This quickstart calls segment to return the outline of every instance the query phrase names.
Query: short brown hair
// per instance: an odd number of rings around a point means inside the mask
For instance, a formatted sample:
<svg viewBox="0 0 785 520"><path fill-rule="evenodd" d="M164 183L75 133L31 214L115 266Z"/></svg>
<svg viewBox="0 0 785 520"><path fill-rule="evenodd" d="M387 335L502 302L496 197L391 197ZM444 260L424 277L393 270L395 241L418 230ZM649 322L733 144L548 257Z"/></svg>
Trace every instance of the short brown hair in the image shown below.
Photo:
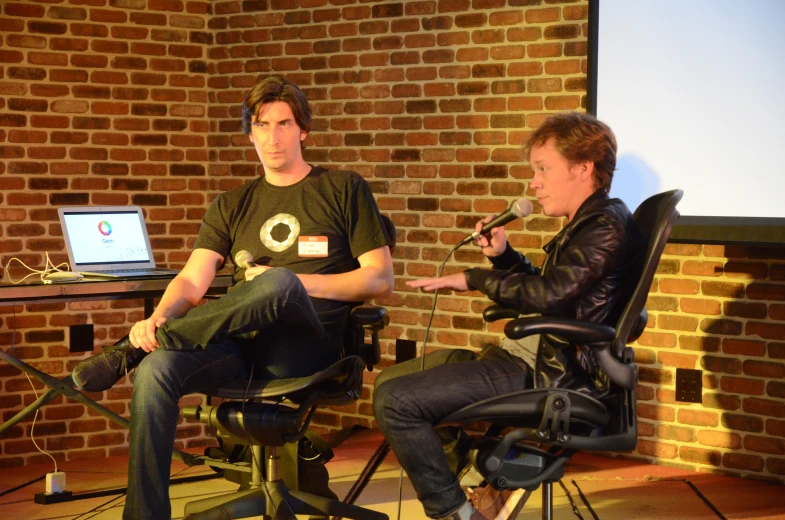
<svg viewBox="0 0 785 520"><path fill-rule="evenodd" d="M274 102L281 101L287 103L291 109L298 127L307 133L311 130L312 117L311 110L306 97L297 85L293 82L280 77L275 76L266 78L256 84L246 97L242 107L242 131L248 136L251 132L253 118L257 116L263 105Z"/></svg>
<svg viewBox="0 0 785 520"><path fill-rule="evenodd" d="M616 159L617 145L615 135L607 125L588 114L573 112L566 112L553 115L547 118L544 123L532 133L525 148L526 157L530 158L532 148L539 147L545 145L549 139L553 138L556 149L569 161L573 163L588 161L593 162L595 174L594 178L595 190L603 189L606 193L610 191L614 171L616 167Z"/></svg>

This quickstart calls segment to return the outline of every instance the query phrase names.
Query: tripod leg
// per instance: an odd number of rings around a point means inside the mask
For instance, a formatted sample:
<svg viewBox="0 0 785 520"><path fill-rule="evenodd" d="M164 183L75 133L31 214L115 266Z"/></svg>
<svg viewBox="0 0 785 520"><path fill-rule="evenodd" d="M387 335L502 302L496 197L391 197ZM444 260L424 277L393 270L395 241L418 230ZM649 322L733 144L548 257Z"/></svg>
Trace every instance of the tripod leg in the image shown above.
<svg viewBox="0 0 785 520"><path fill-rule="evenodd" d="M371 457L355 483L349 491L344 499L344 503L353 504L365 488L376 471L389 453L391 448L387 440L383 441ZM333 520L339 520L337 518Z"/></svg>

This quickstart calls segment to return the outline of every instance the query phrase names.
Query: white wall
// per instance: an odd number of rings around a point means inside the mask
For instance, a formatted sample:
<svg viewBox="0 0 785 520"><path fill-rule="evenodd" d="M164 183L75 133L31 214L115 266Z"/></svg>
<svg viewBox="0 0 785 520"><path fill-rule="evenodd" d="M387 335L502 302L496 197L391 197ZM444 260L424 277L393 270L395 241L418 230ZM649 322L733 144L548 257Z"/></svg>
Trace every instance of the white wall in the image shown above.
<svg viewBox="0 0 785 520"><path fill-rule="evenodd" d="M597 116L613 128L619 144L618 166L611 194L624 199L632 210L650 194L674 188L684 189L685 195L678 208L684 216L785 217L785 14L785 0L600 0L597 75Z"/></svg>

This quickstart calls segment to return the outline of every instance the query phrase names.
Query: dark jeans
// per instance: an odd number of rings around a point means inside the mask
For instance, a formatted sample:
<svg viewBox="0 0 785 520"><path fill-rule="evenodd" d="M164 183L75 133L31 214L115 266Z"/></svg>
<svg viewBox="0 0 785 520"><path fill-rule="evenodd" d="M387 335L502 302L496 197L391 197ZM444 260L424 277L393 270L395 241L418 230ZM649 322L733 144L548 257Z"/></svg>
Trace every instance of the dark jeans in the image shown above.
<svg viewBox="0 0 785 520"><path fill-rule="evenodd" d="M427 515L432 518L446 517L457 510L467 499L443 450L443 438L433 428L441 419L467 405L491 397L530 388L530 376L522 363L497 347L489 347L478 357L468 350L445 350L426 355L426 371L420 372L421 359L415 359L386 369L377 379L374 397L374 413L379 427L408 476Z"/></svg>
<svg viewBox="0 0 785 520"><path fill-rule="evenodd" d="M254 379L299 377L311 374L338 360L338 352L328 346L327 336L304 288L296 276L286 269L277 268L266 272L221 298L192 309L186 316L168 321L156 334L162 347L145 357L135 371L131 410L130 455L127 499L123 519L145 520L170 519L169 476L179 412L178 400L186 394L200 392L249 375L248 359L254 359Z"/></svg>

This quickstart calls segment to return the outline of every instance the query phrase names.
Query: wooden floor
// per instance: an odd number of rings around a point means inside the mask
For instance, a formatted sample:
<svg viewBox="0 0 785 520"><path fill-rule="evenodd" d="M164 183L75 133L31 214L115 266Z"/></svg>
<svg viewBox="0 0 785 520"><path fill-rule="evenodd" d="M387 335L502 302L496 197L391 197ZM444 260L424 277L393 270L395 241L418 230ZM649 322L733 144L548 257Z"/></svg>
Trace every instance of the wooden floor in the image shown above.
<svg viewBox="0 0 785 520"><path fill-rule="evenodd" d="M560 485L554 485L554 518L559 519L645 520L674 519L736 519L785 520L785 486L586 455L577 454ZM34 495L45 490L43 479L9 492L53 470L51 464L0 470L0 520L41 520L45 519L98 520L116 520L121 518L125 495L119 494L81 499L54 505L34 504ZM78 497L123 488L126 483L127 457L112 457L62 464L67 476L67 489ZM381 440L377 431L363 431L351 437L335 450L336 455L328 465L331 476L331 487L340 497L344 497ZM356 503L387 514L393 519L397 518L399 468L393 456L389 455ZM235 485L219 478L173 485L170 490L175 518L182 518L184 503L208 496L234 491ZM418 520L426 518L408 481L404 477L401 519ZM540 520L541 495L538 489L530 497L517 519ZM172 475L176 478L212 474L211 470L203 467L189 468L173 462Z"/></svg>

